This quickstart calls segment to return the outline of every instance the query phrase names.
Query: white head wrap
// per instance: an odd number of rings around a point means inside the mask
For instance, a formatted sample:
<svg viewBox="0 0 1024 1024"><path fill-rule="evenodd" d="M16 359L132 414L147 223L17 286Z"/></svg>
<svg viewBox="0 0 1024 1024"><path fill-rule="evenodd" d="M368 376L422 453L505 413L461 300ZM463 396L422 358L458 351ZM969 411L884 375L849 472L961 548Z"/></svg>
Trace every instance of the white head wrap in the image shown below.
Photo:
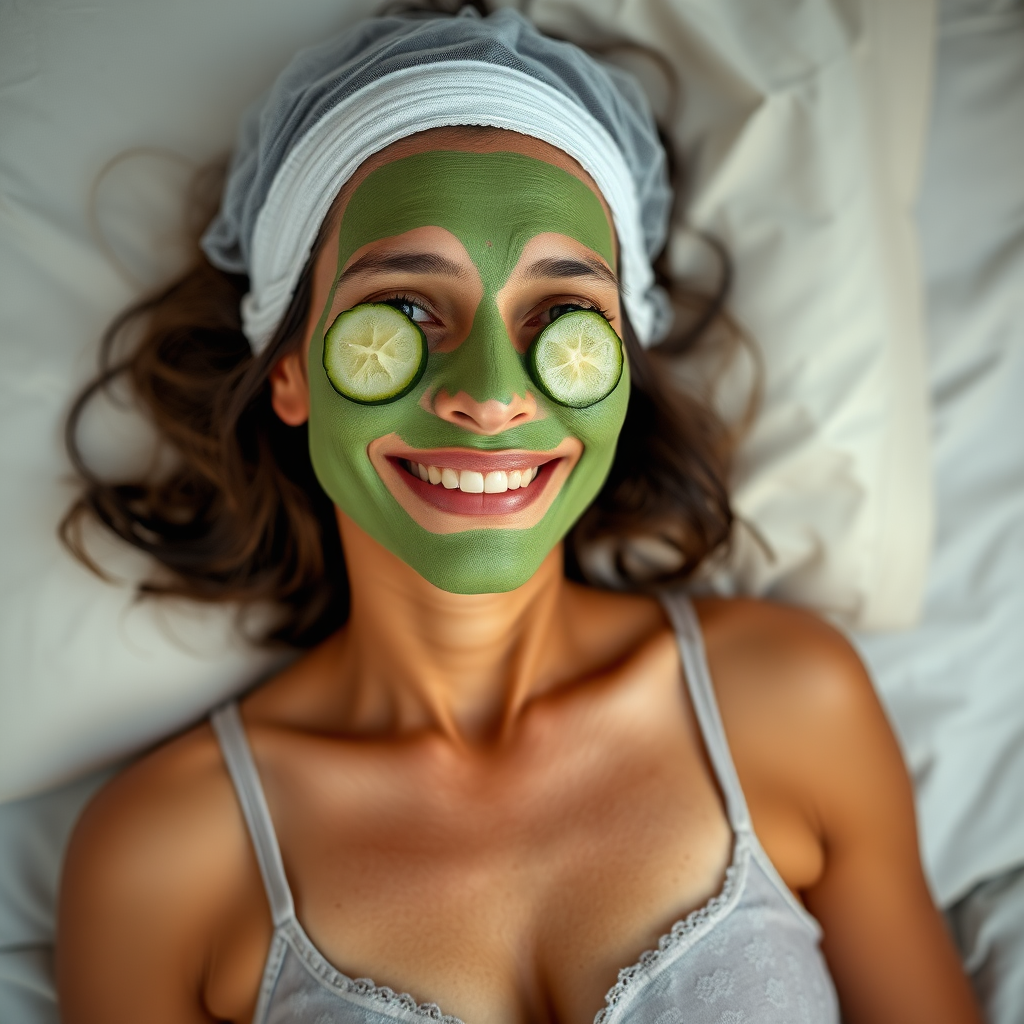
<svg viewBox="0 0 1024 1024"><path fill-rule="evenodd" d="M436 126L477 125L507 129L548 142L574 158L593 178L611 211L620 247L620 279L627 316L642 343L656 341L668 326L667 302L655 283L650 261L665 242L670 201L665 158L644 96L633 78L621 70L600 64L572 45L543 37L517 12L505 8L483 19L467 7L458 16L370 18L347 33L297 54L265 98L245 115L219 213L202 238L202 247L213 264L226 271L248 274L250 290L242 302L243 329L257 354L269 343L282 320L321 225L340 189L367 158L399 139Z"/></svg>

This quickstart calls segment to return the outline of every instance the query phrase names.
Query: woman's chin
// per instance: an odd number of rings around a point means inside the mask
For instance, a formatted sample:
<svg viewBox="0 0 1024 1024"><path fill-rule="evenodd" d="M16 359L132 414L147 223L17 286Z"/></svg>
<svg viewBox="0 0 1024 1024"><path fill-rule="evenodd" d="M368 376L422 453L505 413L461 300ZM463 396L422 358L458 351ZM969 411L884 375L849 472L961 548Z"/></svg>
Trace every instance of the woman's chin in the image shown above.
<svg viewBox="0 0 1024 1024"><path fill-rule="evenodd" d="M538 572L556 548L560 549L558 540L539 551L536 541L530 544L516 543L516 534L478 533L474 538L450 537L456 543L445 545L445 552L439 557L419 552L404 560L408 566L433 587L449 594L463 595L506 594L526 586L537 577ZM562 577L562 560L558 557L557 576Z"/></svg>
<svg viewBox="0 0 1024 1024"><path fill-rule="evenodd" d="M348 515L342 507L336 507L351 583L353 576L360 580L360 586L382 583L391 590L416 589L417 578L438 591L454 595L506 594L525 586L539 576L563 576L562 535L553 529L549 531L463 531L459 533L424 537L407 530L402 537L389 537L379 530L380 521L366 522Z"/></svg>

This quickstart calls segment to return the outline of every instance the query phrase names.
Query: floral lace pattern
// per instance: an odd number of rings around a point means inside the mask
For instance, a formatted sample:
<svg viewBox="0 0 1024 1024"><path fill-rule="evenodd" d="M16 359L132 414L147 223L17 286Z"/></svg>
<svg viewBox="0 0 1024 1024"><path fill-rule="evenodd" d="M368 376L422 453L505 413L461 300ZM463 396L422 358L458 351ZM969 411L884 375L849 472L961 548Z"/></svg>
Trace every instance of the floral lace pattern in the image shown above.
<svg viewBox="0 0 1024 1024"><path fill-rule="evenodd" d="M645 975L653 965L676 948L695 931L711 919L728 904L734 892L739 871L740 844L737 840L732 861L726 870L723 886L718 894L712 897L704 904L673 925L669 932L661 937L655 949L645 951L633 965L620 970L616 984L610 989L605 998L606 1006L595 1015L594 1024L606 1024L614 1009L641 976Z"/></svg>

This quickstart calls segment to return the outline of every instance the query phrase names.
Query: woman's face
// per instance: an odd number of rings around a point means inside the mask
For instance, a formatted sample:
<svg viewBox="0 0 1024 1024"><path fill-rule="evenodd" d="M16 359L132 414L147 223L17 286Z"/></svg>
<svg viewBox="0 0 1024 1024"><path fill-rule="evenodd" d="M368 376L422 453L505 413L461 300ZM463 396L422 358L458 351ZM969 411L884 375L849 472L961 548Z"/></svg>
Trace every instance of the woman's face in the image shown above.
<svg viewBox="0 0 1024 1024"><path fill-rule="evenodd" d="M595 189L564 154L537 141L503 131L479 140L454 132L455 145L439 149L436 133L426 133L384 153L350 185L334 244L328 244L317 265L308 356L310 450L314 469L328 496L354 522L437 587L456 593L504 592L524 584L596 496L610 468L629 397L628 368L608 397L584 409L568 408L545 397L529 375L526 354L539 332L560 314L579 307L603 312L621 337L614 236L607 210ZM391 403L358 405L334 391L322 364L325 334L341 311L369 302L393 304L422 328L430 348L425 372L412 391Z"/></svg>

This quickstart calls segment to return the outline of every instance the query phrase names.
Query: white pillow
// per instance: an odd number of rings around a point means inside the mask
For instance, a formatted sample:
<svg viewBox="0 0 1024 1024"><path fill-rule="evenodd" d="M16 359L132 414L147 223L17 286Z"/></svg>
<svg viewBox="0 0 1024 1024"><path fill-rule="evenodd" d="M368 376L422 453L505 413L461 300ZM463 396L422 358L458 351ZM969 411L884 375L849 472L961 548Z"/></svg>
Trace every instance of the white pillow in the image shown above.
<svg viewBox="0 0 1024 1024"><path fill-rule="evenodd" d="M132 603L132 583L146 571L139 556L112 547L104 557L126 580L114 587L92 577L57 546L55 527L73 492L60 438L70 398L93 370L97 338L110 318L144 286L165 278L178 258L168 240L180 207L184 161L196 166L229 149L242 108L267 86L295 49L358 19L377 5L373 0L351 0L340 15L335 0L294 0L286 5L253 5L245 0L176 0L159 4L98 0L79 10L53 4L5 5L0 13L0 88L4 201L0 209L0 448L4 478L0 517L0 800L35 791L134 750L181 726L270 668L268 658L231 639L231 611ZM662 52L681 75L684 104L674 123L690 171L691 219L716 233L732 251L738 276L733 309L766 353L767 391L761 419L744 446L735 481L736 506L775 549L772 562L741 531L734 558L715 585L803 601L861 626L894 626L913 619L919 605L931 525L916 263L909 220L928 89L932 4L918 0L845 0L797 5L779 0L621 4L612 0L541 0L528 9L540 26L583 42L627 38ZM110 410L90 425L90 447L102 465L115 466L137 456L137 423ZM178 155L160 160L150 152L125 160L103 182L96 201L101 235L89 224L89 190L108 161L132 147L156 147ZM682 267L688 247L679 232L677 258ZM619 51L611 56L636 66L637 55ZM125 280L110 252L139 280Z"/></svg>
<svg viewBox="0 0 1024 1024"><path fill-rule="evenodd" d="M1024 6L996 0L961 0L944 4L932 127L918 212L926 282L938 530L921 623L909 631L861 638L861 646L897 729L915 779L924 860L937 898L947 906L981 882L1024 864L1024 418L1020 399L1024 392L1024 166ZM990 969L1009 971L1014 966L993 956Z"/></svg>
<svg viewBox="0 0 1024 1024"><path fill-rule="evenodd" d="M844 0L800 5L725 3L713 0L625 5L609 0L537 0L529 10L539 26L580 41L612 47L608 55L645 75L664 112L675 102L674 137L687 172L690 198L684 213L691 224L717 236L732 256L736 274L731 309L764 354L765 388L761 415L743 444L733 483L733 505L772 551L741 526L728 564L713 580L717 590L770 596L816 607L848 626L878 630L909 625L918 615L933 531L921 293L912 213L927 123L935 13L933 3L909 0ZM683 273L702 268L692 258L705 253L681 228L674 233L674 266ZM676 91L650 62L622 47L623 39L660 53L679 80ZM747 378L742 372L723 395L723 407L733 408Z"/></svg>

